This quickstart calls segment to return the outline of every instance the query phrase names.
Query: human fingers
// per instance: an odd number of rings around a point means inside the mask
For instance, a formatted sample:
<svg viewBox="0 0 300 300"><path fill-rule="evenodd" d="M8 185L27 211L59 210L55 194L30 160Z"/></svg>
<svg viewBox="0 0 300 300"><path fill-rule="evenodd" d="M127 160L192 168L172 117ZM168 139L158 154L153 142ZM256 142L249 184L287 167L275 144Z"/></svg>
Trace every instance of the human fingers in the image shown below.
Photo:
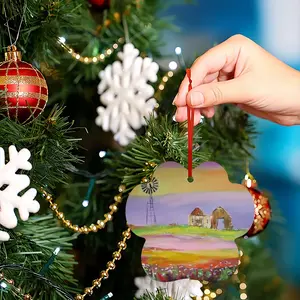
<svg viewBox="0 0 300 300"><path fill-rule="evenodd" d="M203 83L205 77L223 70L229 73L233 71L238 57L240 46L238 43L234 42L235 38L232 38L216 46L208 51L197 59L194 63L191 68L191 73L194 87L199 85ZM189 81L186 75L180 86L178 94L175 100L174 99L174 104L179 107L184 106L186 102L185 98L188 92Z"/></svg>
<svg viewBox="0 0 300 300"><path fill-rule="evenodd" d="M215 112L215 108L213 107L209 107L201 109L201 114L208 118L212 118L214 116Z"/></svg>
<svg viewBox="0 0 300 300"><path fill-rule="evenodd" d="M176 109L175 120L178 122L182 122L187 121L187 107L180 107ZM200 123L201 117L201 113L199 109L195 109L194 112L194 125L196 125Z"/></svg>
<svg viewBox="0 0 300 300"><path fill-rule="evenodd" d="M285 126L290 126L298 124L297 119L297 117L291 115L289 116L276 113L272 112L273 113L268 112L264 112L256 109L250 106L241 104L236 106L240 107L239 108L246 112L259 118L268 120L279 124Z"/></svg>
<svg viewBox="0 0 300 300"><path fill-rule="evenodd" d="M203 83L207 83L216 82L218 81L219 72L215 72L217 73L210 74L205 77L203 81ZM184 105L178 105L177 104L176 102L178 95L179 94L177 94L174 99L173 101L173 105L177 105L177 106L179 107L182 106L186 106L186 101Z"/></svg>
<svg viewBox="0 0 300 300"><path fill-rule="evenodd" d="M244 78L236 78L231 80L200 85L194 88L188 93L186 102L188 106L196 108L202 108L211 107L222 104L231 103L235 104L238 103L242 103L251 98L251 89L249 89L249 84L247 84L247 80Z"/></svg>
<svg viewBox="0 0 300 300"><path fill-rule="evenodd" d="M242 104L237 104L237 108L238 107L245 112L249 113L249 114L257 117L263 119L270 119L270 116L265 112L257 110L254 108L248 105Z"/></svg>

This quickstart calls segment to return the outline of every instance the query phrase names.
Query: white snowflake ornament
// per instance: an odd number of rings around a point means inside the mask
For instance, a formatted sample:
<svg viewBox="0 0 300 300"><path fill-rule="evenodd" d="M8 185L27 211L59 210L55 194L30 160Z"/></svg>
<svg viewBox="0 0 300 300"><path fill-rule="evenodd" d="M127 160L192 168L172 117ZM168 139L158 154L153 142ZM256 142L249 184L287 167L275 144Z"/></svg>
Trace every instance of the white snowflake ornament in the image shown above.
<svg viewBox="0 0 300 300"><path fill-rule="evenodd" d="M95 123L105 131L110 131L114 134L114 138L121 146L125 146L129 144L131 140L135 138L135 131L146 125L146 121L149 117L157 105L157 101L153 97L155 90L148 82L157 82L157 73L160 67L150 57L143 58L139 56L139 50L135 48L132 44L129 43L124 45L123 52L119 52L118 56L121 61L115 61L112 65L108 65L105 69L98 74L101 80L98 88L98 92L102 103L106 107L97 107L98 116Z"/></svg>
<svg viewBox="0 0 300 300"><path fill-rule="evenodd" d="M18 152L15 146L9 146L9 161L5 163L5 151L0 146L0 188L6 187L2 190L0 190L0 224L4 227L10 229L17 227L17 218L13 209L17 208L20 216L21 220L26 221L29 217L29 213L36 213L39 211L40 205L35 199L37 193L36 189L32 188L28 190L21 196L18 194L30 185L30 180L28 176L23 174L15 174L19 170L31 170L32 166L30 162L28 161L31 155L30 151L24 148ZM0 241L6 241L10 238L8 233L4 231L0 231Z"/></svg>

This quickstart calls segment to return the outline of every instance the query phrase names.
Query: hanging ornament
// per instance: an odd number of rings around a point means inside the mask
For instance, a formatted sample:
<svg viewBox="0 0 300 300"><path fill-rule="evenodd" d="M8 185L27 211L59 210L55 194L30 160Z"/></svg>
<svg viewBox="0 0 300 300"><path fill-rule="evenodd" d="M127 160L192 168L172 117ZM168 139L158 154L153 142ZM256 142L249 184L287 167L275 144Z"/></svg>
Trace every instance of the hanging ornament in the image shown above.
<svg viewBox="0 0 300 300"><path fill-rule="evenodd" d="M147 178L143 178L141 186L137 186L129 196L126 207L126 216L128 225L135 234L146 239L142 253L142 265L147 275L155 280L165 282L188 278L196 280L213 282L227 279L233 275L239 265L240 255L235 240L246 235L253 222L253 199L243 184L232 184L228 179L226 171L218 164L211 162L205 163L193 169L193 182L187 180L187 170L175 162L167 162L158 167L154 173Z"/></svg>
<svg viewBox="0 0 300 300"><path fill-rule="evenodd" d="M102 10L109 9L110 7L110 0L88 0L88 2L94 7L92 8L96 8Z"/></svg>
<svg viewBox="0 0 300 300"><path fill-rule="evenodd" d="M157 74L159 67L157 63L153 62L151 58L143 58L139 56L139 50L135 48L132 44L125 44L123 52L119 52L118 56L122 62L116 61L111 65L109 65L99 74L101 81L98 87L98 92L102 103L105 107L101 106L97 108L98 116L96 119L96 125L101 126L104 131L110 131L114 134L114 138L122 147L127 145L136 137L135 130L139 129L146 124L145 118L149 118L157 106L157 102L153 97L155 90L148 82L149 81L153 83L157 81Z"/></svg>
<svg viewBox="0 0 300 300"><path fill-rule="evenodd" d="M28 176L23 174L18 174L18 170L31 170L32 166L30 162L28 161L31 155L29 150L24 148L18 152L15 146L9 146L9 161L5 163L5 151L0 146L0 224L5 227L11 229L17 227L17 218L14 210L18 209L21 220L26 221L29 217L29 213L36 213L39 211L40 205L35 199L37 192L33 187L25 191L21 196L19 195L23 190L27 189L30 184L30 180ZM10 238L7 232L0 230L0 241L6 241Z"/></svg>
<svg viewBox="0 0 300 300"><path fill-rule="evenodd" d="M4 95L1 95L0 102L0 107L5 109L7 116L22 123L25 123L38 117L45 107L48 99L48 89L46 81L40 71L39 71L30 64L26 62L21 61L21 54L14 45L9 47L5 55L5 61L0 64L0 90L5 91Z"/></svg>
<svg viewBox="0 0 300 300"><path fill-rule="evenodd" d="M245 176L243 184L245 185L252 196L254 202L255 212L253 224L247 234L248 238L256 235L260 233L266 228L270 221L271 217L271 208L268 197L267 197L261 192L257 190L257 183L253 176L249 173L248 172Z"/></svg>

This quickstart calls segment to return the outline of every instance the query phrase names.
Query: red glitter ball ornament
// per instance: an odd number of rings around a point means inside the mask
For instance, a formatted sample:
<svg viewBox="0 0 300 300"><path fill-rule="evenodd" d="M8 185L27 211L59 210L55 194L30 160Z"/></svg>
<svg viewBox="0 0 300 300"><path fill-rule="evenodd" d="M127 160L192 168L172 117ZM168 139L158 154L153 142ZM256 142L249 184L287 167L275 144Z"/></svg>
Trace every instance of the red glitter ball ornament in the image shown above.
<svg viewBox="0 0 300 300"><path fill-rule="evenodd" d="M247 188L249 192L252 196L254 203L255 210L254 221L251 227L246 235L248 237L252 237L262 232L267 226L268 225L271 218L271 208L268 197L267 197L261 192L256 189L257 187L257 183L256 181L251 174L247 174L245 177L244 184Z"/></svg>
<svg viewBox="0 0 300 300"><path fill-rule="evenodd" d="M88 1L93 7L98 8L102 10L108 9L110 6L110 0L88 0Z"/></svg>
<svg viewBox="0 0 300 300"><path fill-rule="evenodd" d="M28 63L21 61L21 54L15 46L10 46L5 56L5 61L0 64L0 90L5 91L4 95L1 95L0 102L0 107L5 109L8 117L23 123L29 122L38 117L45 107L48 99L48 89L46 81L41 72Z"/></svg>

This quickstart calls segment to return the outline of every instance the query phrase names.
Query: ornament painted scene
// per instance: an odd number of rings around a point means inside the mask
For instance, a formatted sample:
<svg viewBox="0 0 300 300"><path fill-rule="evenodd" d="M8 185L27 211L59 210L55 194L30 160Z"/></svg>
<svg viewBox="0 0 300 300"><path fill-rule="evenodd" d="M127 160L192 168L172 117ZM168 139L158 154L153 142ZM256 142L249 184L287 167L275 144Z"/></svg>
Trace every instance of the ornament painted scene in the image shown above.
<svg viewBox="0 0 300 300"><path fill-rule="evenodd" d="M154 174L153 180L136 187L129 196L126 208L127 223L134 233L146 239L142 253L142 265L148 276L160 281L170 281L187 278L213 282L228 279L235 271L239 263L239 253L235 240L245 235L253 223L254 211L253 199L245 187L240 184L234 184L229 181L226 171L219 164L208 162L193 170L194 183L187 182L187 170L177 163L167 162L160 166Z"/></svg>

